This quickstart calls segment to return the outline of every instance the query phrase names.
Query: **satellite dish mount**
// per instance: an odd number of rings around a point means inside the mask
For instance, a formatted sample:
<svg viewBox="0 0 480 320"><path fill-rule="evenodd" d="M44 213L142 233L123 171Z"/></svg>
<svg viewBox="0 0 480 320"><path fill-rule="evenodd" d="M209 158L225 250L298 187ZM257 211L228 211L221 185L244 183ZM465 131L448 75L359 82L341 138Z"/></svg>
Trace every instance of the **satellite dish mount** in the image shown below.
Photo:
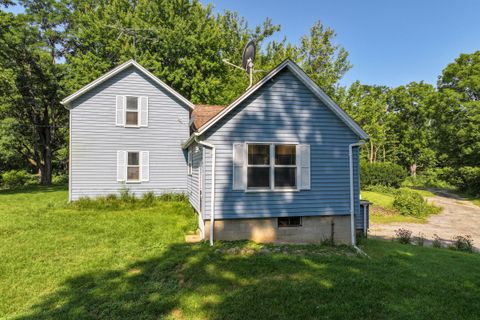
<svg viewBox="0 0 480 320"><path fill-rule="evenodd" d="M247 72L249 76L249 85L247 89L251 87L253 83L254 63L255 56L256 52L256 46L254 41L250 40L246 45L243 51L242 58L242 67L237 66L231 63L227 60L223 58L223 62L227 63L229 65Z"/></svg>

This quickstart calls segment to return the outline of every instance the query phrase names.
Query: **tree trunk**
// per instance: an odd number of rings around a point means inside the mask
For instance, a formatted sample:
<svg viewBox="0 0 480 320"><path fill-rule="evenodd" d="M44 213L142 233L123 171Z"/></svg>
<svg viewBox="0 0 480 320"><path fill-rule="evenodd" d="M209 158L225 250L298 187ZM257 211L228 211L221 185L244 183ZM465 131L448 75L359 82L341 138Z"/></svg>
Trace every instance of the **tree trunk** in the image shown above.
<svg viewBox="0 0 480 320"><path fill-rule="evenodd" d="M370 147L369 162L372 163L373 163L373 158L374 146L372 141L370 141Z"/></svg>
<svg viewBox="0 0 480 320"><path fill-rule="evenodd" d="M43 114L43 125L38 128L41 143L40 150L41 155L40 174L40 183L43 185L50 185L52 178L52 144L51 130L49 118L49 111L47 106L45 106Z"/></svg>
<svg viewBox="0 0 480 320"><path fill-rule="evenodd" d="M411 176L416 177L417 168L417 164L415 163L414 163L410 165L410 172Z"/></svg>

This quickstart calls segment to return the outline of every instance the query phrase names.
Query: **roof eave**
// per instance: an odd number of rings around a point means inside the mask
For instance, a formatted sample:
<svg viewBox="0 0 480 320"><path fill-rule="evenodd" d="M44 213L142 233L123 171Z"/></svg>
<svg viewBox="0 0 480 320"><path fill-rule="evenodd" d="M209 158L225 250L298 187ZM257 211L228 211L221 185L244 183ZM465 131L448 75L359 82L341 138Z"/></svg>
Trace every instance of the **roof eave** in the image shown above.
<svg viewBox="0 0 480 320"><path fill-rule="evenodd" d="M120 65L101 76L80 89L79 90L63 99L60 103L70 110L70 105L73 101L92 89L104 82L110 78L131 66L134 66L151 79L162 87L168 91L193 110L195 108L194 104L177 92L135 61L133 60L128 60L128 61Z"/></svg>

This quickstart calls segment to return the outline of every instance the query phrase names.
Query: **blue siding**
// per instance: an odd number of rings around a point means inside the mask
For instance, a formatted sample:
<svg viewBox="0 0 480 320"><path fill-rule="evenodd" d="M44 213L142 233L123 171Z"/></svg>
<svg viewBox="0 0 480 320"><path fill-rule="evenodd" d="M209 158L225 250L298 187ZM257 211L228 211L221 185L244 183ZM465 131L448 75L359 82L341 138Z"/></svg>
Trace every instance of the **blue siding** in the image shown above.
<svg viewBox="0 0 480 320"><path fill-rule="evenodd" d="M131 191L138 195L151 190L156 193L173 192L187 193L187 165L186 154L181 148L181 143L189 137L189 108L170 93L132 66L119 73L86 93L72 103L70 132L71 136L71 193L72 201L84 196L94 197L118 192L122 187L122 183L117 181L117 150L150 151L149 182L125 184ZM140 95L149 97L149 119L148 127L136 128L128 128L116 126L116 95Z"/></svg>
<svg viewBox="0 0 480 320"><path fill-rule="evenodd" d="M359 141L359 137L347 126L286 68L215 125L206 133L205 140L217 146L216 201L216 218L242 218L288 216L348 215L350 210L349 193L349 168L348 145ZM311 190L292 192L248 192L232 190L232 144L247 142L305 143L311 146ZM355 163L356 177L355 186L356 212L359 208L358 150L355 150L356 159ZM210 191L211 181L208 180L205 191L206 219L210 213ZM211 155L209 149L205 154L205 167L207 180L211 178L210 166Z"/></svg>

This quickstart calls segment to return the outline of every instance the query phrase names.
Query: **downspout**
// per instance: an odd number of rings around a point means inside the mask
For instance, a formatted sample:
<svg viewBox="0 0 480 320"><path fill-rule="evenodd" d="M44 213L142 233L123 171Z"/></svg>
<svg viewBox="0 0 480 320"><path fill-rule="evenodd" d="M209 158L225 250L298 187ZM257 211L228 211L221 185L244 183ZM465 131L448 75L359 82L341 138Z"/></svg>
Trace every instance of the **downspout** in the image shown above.
<svg viewBox="0 0 480 320"><path fill-rule="evenodd" d="M366 142L362 141L358 141L360 142L350 144L349 147L349 159L350 181L350 206L351 228L351 242L353 247L358 251L364 254L365 254L361 249L356 246L355 229L354 207L355 207L354 187L353 180L354 179L353 174L353 147L358 147L364 144Z"/></svg>
<svg viewBox="0 0 480 320"><path fill-rule="evenodd" d="M215 211L215 171L216 153L216 149L214 145L198 140L197 136L194 137L195 142L212 150L212 158L211 162L212 168L211 167L212 172L211 193L211 202L210 223L210 245L213 246L214 240L214 233Z"/></svg>

